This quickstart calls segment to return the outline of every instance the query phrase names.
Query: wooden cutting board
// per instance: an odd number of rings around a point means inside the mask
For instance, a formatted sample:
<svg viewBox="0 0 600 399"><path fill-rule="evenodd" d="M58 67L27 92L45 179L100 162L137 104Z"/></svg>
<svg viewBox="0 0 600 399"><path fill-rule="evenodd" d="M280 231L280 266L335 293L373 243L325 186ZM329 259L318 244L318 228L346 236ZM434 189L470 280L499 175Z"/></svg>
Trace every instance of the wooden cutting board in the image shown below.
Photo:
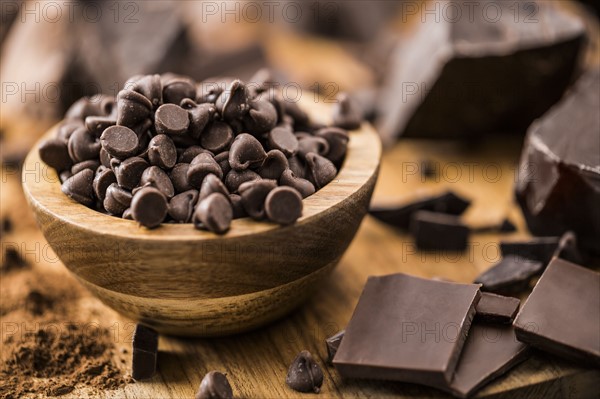
<svg viewBox="0 0 600 399"><path fill-rule="evenodd" d="M342 381L333 367L325 365L326 353L324 339L344 328L350 318L367 276L401 272L424 277L443 277L462 282L470 282L499 258L497 244L500 239L527 237L519 210L512 202L512 190L520 147L520 138L497 140L478 147L465 148L452 143L436 142L401 141L384 155L380 177L374 197L375 201L401 200L410 201L417 196L450 188L474 201L464 217L472 225L501 220L507 214L520 230L511 234L480 234L472 237L470 249L463 254L425 254L416 251L410 237L381 224L370 217L365 219L355 239L335 270L309 302L291 315L263 329L239 336L216 339L182 339L161 336L159 346L158 373L152 380L128 384L122 389L99 393L101 398L192 398L206 372L216 369L227 373L237 398L285 398L311 396L292 391L285 384L287 367L298 352L306 348L315 355L325 372L325 381L319 398L342 397L367 398L396 397L444 398L449 396L434 389L408 384L365 381ZM531 358L477 393L479 397L534 398L576 398L597 397L597 384L600 379L600 370L582 368L544 353L535 353ZM130 351L133 323L123 318L88 295L74 304L93 321L109 326L115 332L116 352ZM28 210L23 208L23 201L17 180L9 176L8 183L2 182L2 214L17 212L20 225L15 239L44 246L45 241L31 220ZM423 179L419 173L420 160L432 160L441 172L437 179ZM99 397L98 391L79 388L61 398ZM42 274L47 267L60 270L67 278L71 278L61 264L46 265L42 258L34 267ZM123 373L130 372L130 358L122 365Z"/></svg>

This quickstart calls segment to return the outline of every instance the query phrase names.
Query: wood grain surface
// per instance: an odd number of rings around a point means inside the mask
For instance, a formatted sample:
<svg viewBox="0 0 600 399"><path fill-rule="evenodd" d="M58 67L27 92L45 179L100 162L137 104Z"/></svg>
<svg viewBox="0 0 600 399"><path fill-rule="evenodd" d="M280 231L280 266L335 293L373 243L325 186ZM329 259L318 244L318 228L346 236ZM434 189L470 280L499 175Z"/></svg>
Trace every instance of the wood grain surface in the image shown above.
<svg viewBox="0 0 600 399"><path fill-rule="evenodd" d="M314 353L325 372L325 383L320 398L352 397L357 398L397 397L444 398L449 396L436 390L409 384L365 381L342 381L333 368L325 365L326 351L323 340L343 328L350 318L367 276L401 272L427 277L441 276L458 281L468 282L498 259L497 243L500 239L527 237L519 210L512 204L512 188L520 144L518 139L501 139L476 148L465 148L451 143L402 141L384 155L374 200L379 201L409 200L413 197L450 188L475 201L464 217L469 223L480 224L509 215L519 228L519 232L507 235L483 234L473 236L470 250L463 255L423 253L415 251L410 237L380 224L369 216L364 220L354 240L329 278L325 279L307 303L294 313L260 330L227 338L203 339L185 339L160 336L158 374L150 381L131 384L119 391L105 391L104 398L192 398L204 374L212 369L227 372L237 398L287 398L313 396L294 392L284 384L287 368L297 352L305 348ZM596 398L600 371L581 367L542 353L535 353L531 358L479 392L478 397L503 398ZM10 212L21 222L12 240L22 241L30 248L37 244L44 248L45 241L32 222L32 217L24 204L18 181L9 176L7 182L2 184L2 214ZM117 350L130 348L134 324L103 305L90 295L73 304L92 322L107 326L114 332ZM437 162L441 172L439 180L422 180L418 170L422 158ZM41 259L34 266L39 273L55 272L76 283L62 264ZM64 398L98 397L96 392L79 388ZM129 372L129 360L123 367L123 373Z"/></svg>

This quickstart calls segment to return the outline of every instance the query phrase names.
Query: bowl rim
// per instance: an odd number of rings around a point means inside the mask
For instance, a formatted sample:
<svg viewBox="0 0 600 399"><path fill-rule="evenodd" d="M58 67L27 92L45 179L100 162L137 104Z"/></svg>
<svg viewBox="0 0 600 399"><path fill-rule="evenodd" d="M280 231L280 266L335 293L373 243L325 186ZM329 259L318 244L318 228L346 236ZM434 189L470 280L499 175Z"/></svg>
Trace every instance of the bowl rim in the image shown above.
<svg viewBox="0 0 600 399"><path fill-rule="evenodd" d="M196 229L190 223L182 224L163 223L159 228L149 229L140 226L134 221L111 216L87 207L67 197L61 190L61 185L57 173L40 159L38 149L42 141L52 136L60 124L59 122L48 130L37 142L27 155L22 170L22 185L28 202L35 210L49 215L56 221L71 225L94 234L131 239L170 241L188 240L198 241L235 238L280 229L288 228L312 222L321 213L337 205L362 188L378 171L382 150L380 138L370 123L364 121L359 129L350 131L346 157L334 180L310 196L303 200L303 214L296 222L288 227L265 221L256 221L248 217L233 220L229 231L223 235ZM327 123L329 106L319 103L300 101L302 106L315 121Z"/></svg>

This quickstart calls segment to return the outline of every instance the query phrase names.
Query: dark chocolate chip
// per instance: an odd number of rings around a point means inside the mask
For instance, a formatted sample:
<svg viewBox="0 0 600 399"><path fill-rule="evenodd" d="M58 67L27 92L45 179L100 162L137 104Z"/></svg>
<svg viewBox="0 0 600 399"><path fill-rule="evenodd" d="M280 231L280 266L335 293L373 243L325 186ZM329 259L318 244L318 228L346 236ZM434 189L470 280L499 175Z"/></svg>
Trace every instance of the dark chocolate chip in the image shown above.
<svg viewBox="0 0 600 399"><path fill-rule="evenodd" d="M265 200L270 191L277 187L277 182L273 180L263 179L259 180L250 181L243 183L239 186L238 190L242 199L242 204L247 214L255 220L262 220L265 216Z"/></svg>
<svg viewBox="0 0 600 399"><path fill-rule="evenodd" d="M87 130L93 135L99 139L106 128L116 125L116 118L109 116L88 116L85 120L85 125Z"/></svg>
<svg viewBox="0 0 600 399"><path fill-rule="evenodd" d="M234 120L242 118L249 110L248 97L248 93L244 83L239 80L234 80L227 88L226 90L222 92L216 102L217 111L221 114L224 119L229 120Z"/></svg>
<svg viewBox="0 0 600 399"><path fill-rule="evenodd" d="M253 181L261 179L260 175L253 171L248 169L240 171L237 171L232 169L227 175L225 179L225 184L230 193L234 193L238 192L239 186L246 182Z"/></svg>
<svg viewBox="0 0 600 399"><path fill-rule="evenodd" d="M85 97L78 100L70 106L65 115L65 119L78 119L82 121L89 116L105 116L110 114L115 100L105 95L99 95L101 96Z"/></svg>
<svg viewBox="0 0 600 399"><path fill-rule="evenodd" d="M291 388L299 392L310 392L319 393L324 379L322 370L312 356L310 352L302 350L293 361L289 368L286 380L287 385Z"/></svg>
<svg viewBox="0 0 600 399"><path fill-rule="evenodd" d="M296 102L285 100L285 113L293 118L294 122L294 126L298 127L299 126L305 126L309 124L310 120L306 112L301 109Z"/></svg>
<svg viewBox="0 0 600 399"><path fill-rule="evenodd" d="M108 168L112 167L111 166L111 161L112 157L102 148L101 147L99 154L99 158L102 165Z"/></svg>
<svg viewBox="0 0 600 399"><path fill-rule="evenodd" d="M243 206L241 196L238 194L230 194L229 197L232 206L233 214L233 218L235 219L242 218L247 216L247 214Z"/></svg>
<svg viewBox="0 0 600 399"><path fill-rule="evenodd" d="M231 144L234 138L233 132L230 126L226 123L219 121L214 121L208 125L200 137L200 143L202 147L212 152L217 153L228 148Z"/></svg>
<svg viewBox="0 0 600 399"><path fill-rule="evenodd" d="M100 141L103 149L110 155L119 159L125 159L135 155L137 151L139 143L137 134L132 130L125 126L111 126L104 130L100 138Z"/></svg>
<svg viewBox="0 0 600 399"><path fill-rule="evenodd" d="M275 188L269 192L265 200L264 205L265 212L268 219L273 222L284 225L288 225L294 223L302 214L303 207L301 194L295 189L291 187L280 186Z"/></svg>
<svg viewBox="0 0 600 399"><path fill-rule="evenodd" d="M230 164L229 163L229 151L224 151L214 156L215 161L218 163L221 168L223 172L224 177L225 176L230 172L231 168Z"/></svg>
<svg viewBox="0 0 600 399"><path fill-rule="evenodd" d="M86 206L90 207L94 205L95 201L93 188L94 172L89 169L85 169L72 176L63 183L61 188L63 193L70 197L72 199Z"/></svg>
<svg viewBox="0 0 600 399"><path fill-rule="evenodd" d="M117 125L125 126L132 128L144 122L151 117L152 109L152 104L150 100L143 95L132 90L121 90L117 96Z"/></svg>
<svg viewBox="0 0 600 399"><path fill-rule="evenodd" d="M105 198L108 187L112 184L117 182L116 177L112 169L106 168L96 173L93 183L93 189L96 196L99 200L103 202Z"/></svg>
<svg viewBox="0 0 600 399"><path fill-rule="evenodd" d="M162 169L156 166L152 166L146 169L145 169L141 177L139 185L144 186L150 185L158 189L167 198L172 198L175 194L173 185L169 177L166 172Z"/></svg>
<svg viewBox="0 0 600 399"><path fill-rule="evenodd" d="M132 196L131 192L122 188L116 183L111 183L108 187L105 192L105 196L103 202L104 209L113 215L119 216L128 208L129 208L132 200Z"/></svg>
<svg viewBox="0 0 600 399"><path fill-rule="evenodd" d="M194 188L199 189L205 177L209 174L215 174L220 180L223 176L222 171L219 165L209 153L201 153L194 158L190 164L187 174L187 179L190 186Z"/></svg>
<svg viewBox="0 0 600 399"><path fill-rule="evenodd" d="M298 140L291 130L285 127L276 127L270 131L268 137L268 144L271 149L276 149L281 151L288 157L293 156L299 149L299 144Z"/></svg>
<svg viewBox="0 0 600 399"><path fill-rule="evenodd" d="M127 89L133 90L145 96L151 103L155 110L163 101L162 92L163 91L160 76L161 75L155 74L153 75L140 75L130 78L126 83L124 87Z"/></svg>
<svg viewBox="0 0 600 399"><path fill-rule="evenodd" d="M345 157L349 140L349 136L346 130L334 127L325 127L327 128L320 129L316 132L316 136L324 138L328 142L329 148L326 157L331 160L335 164L339 164Z"/></svg>
<svg viewBox="0 0 600 399"><path fill-rule="evenodd" d="M199 197L199 201L201 201L209 195L215 192L219 192L225 195L225 196L229 196L229 192L223 183L220 178L210 172L203 180L200 188Z"/></svg>
<svg viewBox="0 0 600 399"><path fill-rule="evenodd" d="M442 251L463 251L467 248L470 229L461 221L459 217L451 215L426 211L418 211L413 216L410 227L411 233L415 239L415 244L419 250L433 251L437 250Z"/></svg>
<svg viewBox="0 0 600 399"><path fill-rule="evenodd" d="M190 121L190 116L186 110L175 104L164 104L158 108L155 114L155 129L159 134L176 135L182 135L187 131Z"/></svg>
<svg viewBox="0 0 600 399"><path fill-rule="evenodd" d="M189 168L189 163L179 163L174 166L169 175L174 187L176 192L179 193L187 191L192 189L188 181L187 175Z"/></svg>
<svg viewBox="0 0 600 399"><path fill-rule="evenodd" d="M199 387L199 389L195 396L195 399L233 399L233 391L225 375L217 371L211 371L204 376Z"/></svg>
<svg viewBox="0 0 600 399"><path fill-rule="evenodd" d="M306 159L307 154L312 153L322 156L326 156L329 151L329 143L325 138L321 137L314 136L311 136L300 139L298 142L298 155L302 158Z"/></svg>
<svg viewBox="0 0 600 399"><path fill-rule="evenodd" d="M147 155L151 165L154 165L164 169L170 169L177 163L177 151L175 145L170 137L163 134L159 134L151 139L148 145L148 151Z"/></svg>
<svg viewBox="0 0 600 399"><path fill-rule="evenodd" d="M302 178L307 178L308 174L307 168L305 163L301 158L296 155L297 156L290 157L288 160L289 167L292 172L293 172L295 176Z"/></svg>
<svg viewBox="0 0 600 399"><path fill-rule="evenodd" d="M333 105L333 124L344 129L353 130L360 128L361 122L363 118L359 109L347 93L341 93L336 98L337 102Z"/></svg>
<svg viewBox="0 0 600 399"><path fill-rule="evenodd" d="M71 135L79 128L84 126L81 120L75 119L70 120L64 120L60 125L57 130L55 138L62 140L67 144Z"/></svg>
<svg viewBox="0 0 600 399"><path fill-rule="evenodd" d="M131 208L128 208L124 210L122 214L122 219L131 220L133 220L132 211L131 213Z"/></svg>
<svg viewBox="0 0 600 399"><path fill-rule="evenodd" d="M73 175L70 170L67 170L60 173L59 176L61 183L63 183L67 180Z"/></svg>
<svg viewBox="0 0 600 399"><path fill-rule="evenodd" d="M197 104L191 100L186 99L181 102L181 107L188 110L190 117L190 125L188 131L189 135L194 138L199 138L209 122L213 119L216 109L214 105L209 103L201 104Z"/></svg>
<svg viewBox="0 0 600 399"><path fill-rule="evenodd" d="M131 157L120 163L113 168L119 185L126 189L131 190L137 186L144 171L149 165L143 158L137 157ZM114 163L114 159L111 161Z"/></svg>
<svg viewBox="0 0 600 399"><path fill-rule="evenodd" d="M71 168L71 174L73 175L85 169L89 169L93 171L93 172L97 172L96 171L100 165L99 161L97 160L88 160L86 161L81 162L74 164Z"/></svg>
<svg viewBox="0 0 600 399"><path fill-rule="evenodd" d="M132 350L133 355L132 362L132 376L134 380L144 380L153 377L156 371L156 366L158 350L158 333L154 330L148 327L138 324L134 332Z"/></svg>
<svg viewBox="0 0 600 399"><path fill-rule="evenodd" d="M285 186L293 187L295 189L301 194L302 198L305 198L315 193L315 188L313 184L309 181L305 179L296 176L291 169L286 169L281 175L279 179L280 185Z"/></svg>
<svg viewBox="0 0 600 399"><path fill-rule="evenodd" d="M231 145L229 152L229 163L232 169L240 171L246 169L260 166L266 157L266 153L262 145L256 138L249 134L244 133L237 136Z"/></svg>
<svg viewBox="0 0 600 399"><path fill-rule="evenodd" d="M333 180L337 174L337 170L334 164L328 159L315 153L308 153L306 156L306 161L309 174L308 176L310 181L314 184L316 188L320 189Z"/></svg>
<svg viewBox="0 0 600 399"><path fill-rule="evenodd" d="M250 103L250 109L244 120L244 124L247 130L256 135L267 132L276 127L277 121L277 111L273 105L267 100L255 100Z"/></svg>
<svg viewBox="0 0 600 399"><path fill-rule="evenodd" d="M170 103L179 105L184 99L195 99L196 95L196 89L194 83L187 79L172 79L164 84L163 89L163 99L164 103Z"/></svg>
<svg viewBox="0 0 600 399"><path fill-rule="evenodd" d="M97 158L98 158L101 145L87 130L85 127L80 127L73 132L68 141L68 152L74 163Z"/></svg>
<svg viewBox="0 0 600 399"><path fill-rule="evenodd" d="M203 200L199 201L194 213L193 221L196 228L202 228L219 234L223 234L229 230L233 216L233 212L231 204L226 196L218 192L214 192Z"/></svg>
<svg viewBox="0 0 600 399"><path fill-rule="evenodd" d="M268 179L273 179L278 180L283 172L288 168L288 161L285 155L281 151L277 150L272 150L268 152L266 157L262 165L258 171L259 175L263 178Z"/></svg>
<svg viewBox="0 0 600 399"><path fill-rule="evenodd" d="M38 149L40 158L45 163L59 172L70 169L73 163L69 155L67 144L65 141L57 138L52 138L42 142Z"/></svg>
<svg viewBox="0 0 600 399"><path fill-rule="evenodd" d="M212 152L205 149L200 146L196 145L194 145L189 147L182 151L178 158L178 163L190 163L198 154L203 153L207 153L211 155L211 156L215 156ZM216 155L215 158L216 160Z"/></svg>
<svg viewBox="0 0 600 399"><path fill-rule="evenodd" d="M167 199L163 193L154 187L144 187L135 193L131 202L131 212L134 220L144 227L151 228L158 227L164 220L167 214L168 204Z"/></svg>
<svg viewBox="0 0 600 399"><path fill-rule="evenodd" d="M199 195L198 190L189 190L176 195L170 200L168 208L168 213L174 221L181 223L190 223Z"/></svg>

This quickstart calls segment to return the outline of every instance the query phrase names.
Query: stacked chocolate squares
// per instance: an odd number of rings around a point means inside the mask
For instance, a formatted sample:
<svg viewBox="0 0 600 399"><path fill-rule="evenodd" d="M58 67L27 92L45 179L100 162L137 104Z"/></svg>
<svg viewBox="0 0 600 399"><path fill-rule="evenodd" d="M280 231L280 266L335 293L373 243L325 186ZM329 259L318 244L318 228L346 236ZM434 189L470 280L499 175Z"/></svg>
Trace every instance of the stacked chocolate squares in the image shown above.
<svg viewBox="0 0 600 399"><path fill-rule="evenodd" d="M335 126L326 126L312 122L307 114L293 101L284 99L268 71L261 70L247 84L237 79L225 78L211 79L198 83L187 77L170 74L133 76L115 98L104 96L81 99L69 109L54 138L45 141L39 148L40 158L59 173L62 183L62 191L72 199L96 210L127 219L133 219L145 227L154 228L164 222L187 223L221 234L228 230L232 219L247 216L257 220L265 219L283 225L294 223L302 215L302 200L333 180L345 157L349 135L345 129L357 129L361 123L345 96L341 96L333 115Z"/></svg>

